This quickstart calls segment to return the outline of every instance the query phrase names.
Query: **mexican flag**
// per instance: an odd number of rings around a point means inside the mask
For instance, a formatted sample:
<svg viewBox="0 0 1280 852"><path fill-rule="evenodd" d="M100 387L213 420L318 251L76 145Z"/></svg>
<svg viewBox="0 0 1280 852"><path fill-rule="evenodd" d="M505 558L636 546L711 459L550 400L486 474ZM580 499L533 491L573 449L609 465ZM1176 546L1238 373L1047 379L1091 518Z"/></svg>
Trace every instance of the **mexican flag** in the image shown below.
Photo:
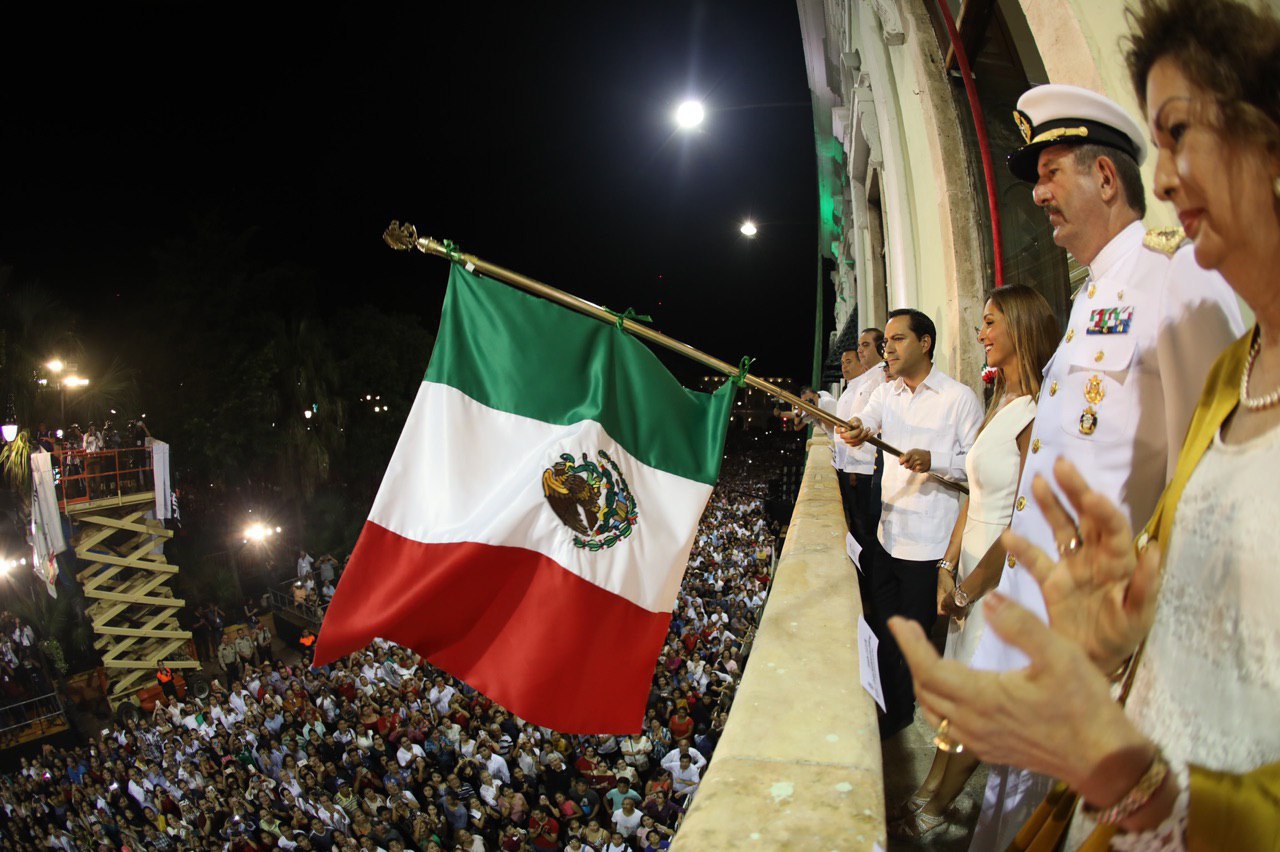
<svg viewBox="0 0 1280 852"><path fill-rule="evenodd" d="M698 522L718 474L734 389L732 381L711 395L685 390L643 344L617 328L453 266L434 354L366 523L322 625L314 660L320 666L362 648L376 636L409 647L527 720L567 733L627 733L640 730L656 658L662 646Z"/></svg>

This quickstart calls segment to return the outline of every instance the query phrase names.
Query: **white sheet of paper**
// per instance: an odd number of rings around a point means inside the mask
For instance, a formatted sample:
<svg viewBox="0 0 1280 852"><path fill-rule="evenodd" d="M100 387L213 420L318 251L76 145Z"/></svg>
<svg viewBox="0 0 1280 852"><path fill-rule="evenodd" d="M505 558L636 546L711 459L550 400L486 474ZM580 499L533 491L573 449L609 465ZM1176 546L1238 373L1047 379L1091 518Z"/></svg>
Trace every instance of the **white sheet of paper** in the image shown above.
<svg viewBox="0 0 1280 852"><path fill-rule="evenodd" d="M874 699L882 711L886 709L878 665L878 639L863 616L859 616L858 637L861 684Z"/></svg>
<svg viewBox="0 0 1280 852"><path fill-rule="evenodd" d="M862 549L851 532L846 534L846 553L857 569L861 573L860 561Z"/></svg>

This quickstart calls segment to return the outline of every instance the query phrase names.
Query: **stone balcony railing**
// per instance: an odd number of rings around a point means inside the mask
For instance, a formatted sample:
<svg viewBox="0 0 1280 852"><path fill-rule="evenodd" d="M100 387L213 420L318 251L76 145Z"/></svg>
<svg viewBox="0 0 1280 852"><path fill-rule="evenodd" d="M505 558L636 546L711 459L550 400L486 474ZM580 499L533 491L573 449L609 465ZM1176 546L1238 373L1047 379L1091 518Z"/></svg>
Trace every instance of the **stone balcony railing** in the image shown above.
<svg viewBox="0 0 1280 852"><path fill-rule="evenodd" d="M883 773L875 704L859 682L857 625L861 610L857 572L845 553L846 530L828 440L817 438L809 442L805 474L769 599L724 733L673 847L678 850L868 850L885 845Z"/></svg>

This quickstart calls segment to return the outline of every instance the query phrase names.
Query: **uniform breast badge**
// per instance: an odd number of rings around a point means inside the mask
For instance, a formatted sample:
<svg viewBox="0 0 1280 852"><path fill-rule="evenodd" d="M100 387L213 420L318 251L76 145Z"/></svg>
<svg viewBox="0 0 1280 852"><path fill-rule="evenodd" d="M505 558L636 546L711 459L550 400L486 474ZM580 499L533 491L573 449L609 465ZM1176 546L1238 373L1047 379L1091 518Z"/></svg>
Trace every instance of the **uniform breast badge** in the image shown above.
<svg viewBox="0 0 1280 852"><path fill-rule="evenodd" d="M1086 400L1092 405L1096 405L1100 403L1105 396L1105 392L1101 377L1097 375L1089 377L1085 385L1084 395Z"/></svg>
<svg viewBox="0 0 1280 852"><path fill-rule="evenodd" d="M1098 423L1097 412L1093 406L1089 406L1085 408L1080 417L1079 424L1079 431L1085 435L1091 435L1095 432Z"/></svg>
<svg viewBox="0 0 1280 852"><path fill-rule="evenodd" d="M1131 305L1122 307L1094 309L1090 313L1090 320L1085 332L1089 335L1127 334L1131 327L1134 309Z"/></svg>

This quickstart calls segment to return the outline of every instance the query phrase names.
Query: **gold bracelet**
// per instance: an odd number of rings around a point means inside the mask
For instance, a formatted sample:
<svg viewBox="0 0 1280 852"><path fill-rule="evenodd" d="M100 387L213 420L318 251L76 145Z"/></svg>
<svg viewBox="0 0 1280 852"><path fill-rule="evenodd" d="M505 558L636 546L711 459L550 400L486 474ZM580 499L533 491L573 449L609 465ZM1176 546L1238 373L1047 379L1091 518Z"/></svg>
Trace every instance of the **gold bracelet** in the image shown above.
<svg viewBox="0 0 1280 852"><path fill-rule="evenodd" d="M1112 826L1116 825L1146 805L1160 788L1167 777L1170 767L1162 752L1157 748L1151 764L1127 794L1111 807L1104 809L1097 808L1087 802L1083 805L1082 812L1100 824Z"/></svg>

